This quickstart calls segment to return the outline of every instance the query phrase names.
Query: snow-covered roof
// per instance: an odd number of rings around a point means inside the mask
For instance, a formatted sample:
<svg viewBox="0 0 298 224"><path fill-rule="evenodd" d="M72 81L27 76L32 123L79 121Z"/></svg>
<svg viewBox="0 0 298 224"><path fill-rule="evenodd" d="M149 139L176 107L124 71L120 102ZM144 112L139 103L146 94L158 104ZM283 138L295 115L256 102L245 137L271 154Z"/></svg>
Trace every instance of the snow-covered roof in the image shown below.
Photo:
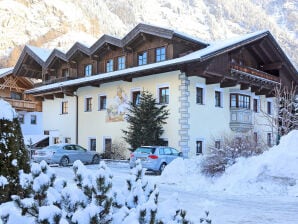
<svg viewBox="0 0 298 224"><path fill-rule="evenodd" d="M67 81L42 86L26 91L26 93L33 93L45 91L57 88L60 88L75 85L108 79L109 78L121 76L137 72L150 70L154 68L158 68L165 67L169 65L176 65L194 61L202 61L215 55L225 52L225 50L229 50L259 39L265 36L270 32L266 31L259 31L253 33L230 39L223 41L218 41L211 44L207 47L203 49L194 52L182 57L155 63L134 67L116 71L112 72L99 74L88 77L85 77Z"/></svg>
<svg viewBox="0 0 298 224"><path fill-rule="evenodd" d="M14 67L10 67L8 68L4 68L0 69L0 78L1 78L8 75L12 74L13 72Z"/></svg>
<svg viewBox="0 0 298 224"><path fill-rule="evenodd" d="M23 135L24 141L25 144L28 145L32 144L33 145L49 137L48 135Z"/></svg>
<svg viewBox="0 0 298 224"><path fill-rule="evenodd" d="M31 50L44 62L46 61L50 54L51 54L52 50L48 49L41 48L29 45L26 46Z"/></svg>

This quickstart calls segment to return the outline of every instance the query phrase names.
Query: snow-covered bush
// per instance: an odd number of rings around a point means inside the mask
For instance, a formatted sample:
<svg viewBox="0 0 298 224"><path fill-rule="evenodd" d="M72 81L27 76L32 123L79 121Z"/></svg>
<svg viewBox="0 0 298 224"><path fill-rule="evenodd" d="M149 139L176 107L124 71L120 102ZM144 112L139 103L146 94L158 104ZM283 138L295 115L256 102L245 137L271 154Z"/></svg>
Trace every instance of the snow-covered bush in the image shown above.
<svg viewBox="0 0 298 224"><path fill-rule="evenodd" d="M15 205L15 209L6 209L0 212L1 221L6 224L15 223L21 223L25 224L34 223L46 223L61 224L73 223L88 224L92 223L109 224L163 224L170 223L174 224L183 223L185 224L190 223L187 219L185 210L172 206L165 211L163 208L160 213L158 201L159 193L156 185L149 183L144 177L144 171L139 162L132 172L123 191L118 190L112 188L112 175L108 167L102 161L99 165L99 169L95 172L87 169L80 161L76 161L73 165L73 170L75 175L74 184L67 185L64 180L56 180L56 176L50 167L43 161L39 164L33 163L31 166L31 173L28 174L21 172L20 177L20 184L23 189L30 192L30 196L26 198L22 198L18 196L13 196L13 200Z"/></svg>
<svg viewBox="0 0 298 224"><path fill-rule="evenodd" d="M256 143L255 139L249 135L244 135L241 137L225 137L220 148L210 147L210 150L208 154L204 156L202 163L202 172L208 175L217 175L223 173L227 167L231 166L235 163L237 158L242 157L248 157L256 155L261 154L266 147Z"/></svg>
<svg viewBox="0 0 298 224"><path fill-rule="evenodd" d="M18 194L23 197L25 193L19 185L19 170L23 170L26 172L28 172L30 168L29 163L29 158L24 143L20 125L16 113L9 103L0 99L0 164L0 204L10 200L11 195Z"/></svg>

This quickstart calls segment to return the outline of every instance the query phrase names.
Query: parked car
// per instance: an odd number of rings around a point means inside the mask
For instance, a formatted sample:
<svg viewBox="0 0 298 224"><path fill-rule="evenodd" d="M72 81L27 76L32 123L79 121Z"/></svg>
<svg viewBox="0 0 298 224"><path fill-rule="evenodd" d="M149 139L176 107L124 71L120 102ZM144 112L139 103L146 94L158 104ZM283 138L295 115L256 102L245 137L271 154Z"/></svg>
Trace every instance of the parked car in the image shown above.
<svg viewBox="0 0 298 224"><path fill-rule="evenodd" d="M133 168L137 159L140 159L143 168L147 169L148 171L152 171L161 173L164 169L166 165L167 165L175 159L179 157L182 157L182 153L175 149L171 147L165 146L142 146L138 148L132 153L131 152L130 160L129 165L130 163L130 168Z"/></svg>
<svg viewBox="0 0 298 224"><path fill-rule="evenodd" d="M40 162L44 160L49 164L58 164L62 166L66 166L71 163L72 163L77 160L81 160L83 163L87 163L98 164L100 160L100 155L94 151L91 151L87 150L81 146L80 145L72 144L64 143L66 144L57 144L51 145L39 150L36 150L33 152L32 159L33 162Z"/></svg>

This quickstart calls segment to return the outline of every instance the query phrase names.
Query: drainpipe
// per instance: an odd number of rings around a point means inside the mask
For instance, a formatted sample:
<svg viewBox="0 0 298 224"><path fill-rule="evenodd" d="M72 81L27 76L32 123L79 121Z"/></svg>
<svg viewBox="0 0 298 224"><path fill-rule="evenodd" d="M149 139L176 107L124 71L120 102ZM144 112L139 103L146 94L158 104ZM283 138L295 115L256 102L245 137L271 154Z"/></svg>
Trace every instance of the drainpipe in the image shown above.
<svg viewBox="0 0 298 224"><path fill-rule="evenodd" d="M76 144L78 144L78 95L76 94L74 94L72 95L76 97Z"/></svg>
<svg viewBox="0 0 298 224"><path fill-rule="evenodd" d="M68 93L66 94L66 91L65 90L61 91L65 94L72 97L76 97L76 103L75 101L76 107L76 123L75 132L76 144L78 144L78 117L79 119L78 112L78 95L75 93L71 93L73 94Z"/></svg>

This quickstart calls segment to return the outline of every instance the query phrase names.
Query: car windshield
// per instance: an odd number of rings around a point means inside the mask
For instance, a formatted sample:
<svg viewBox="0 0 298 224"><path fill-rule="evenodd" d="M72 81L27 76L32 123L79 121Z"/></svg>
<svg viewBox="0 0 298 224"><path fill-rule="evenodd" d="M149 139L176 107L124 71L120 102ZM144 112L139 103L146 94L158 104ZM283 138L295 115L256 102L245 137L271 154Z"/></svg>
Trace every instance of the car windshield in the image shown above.
<svg viewBox="0 0 298 224"><path fill-rule="evenodd" d="M155 148L145 147L140 147L138 148L137 148L135 152L139 153L148 154L154 154L155 150Z"/></svg>

